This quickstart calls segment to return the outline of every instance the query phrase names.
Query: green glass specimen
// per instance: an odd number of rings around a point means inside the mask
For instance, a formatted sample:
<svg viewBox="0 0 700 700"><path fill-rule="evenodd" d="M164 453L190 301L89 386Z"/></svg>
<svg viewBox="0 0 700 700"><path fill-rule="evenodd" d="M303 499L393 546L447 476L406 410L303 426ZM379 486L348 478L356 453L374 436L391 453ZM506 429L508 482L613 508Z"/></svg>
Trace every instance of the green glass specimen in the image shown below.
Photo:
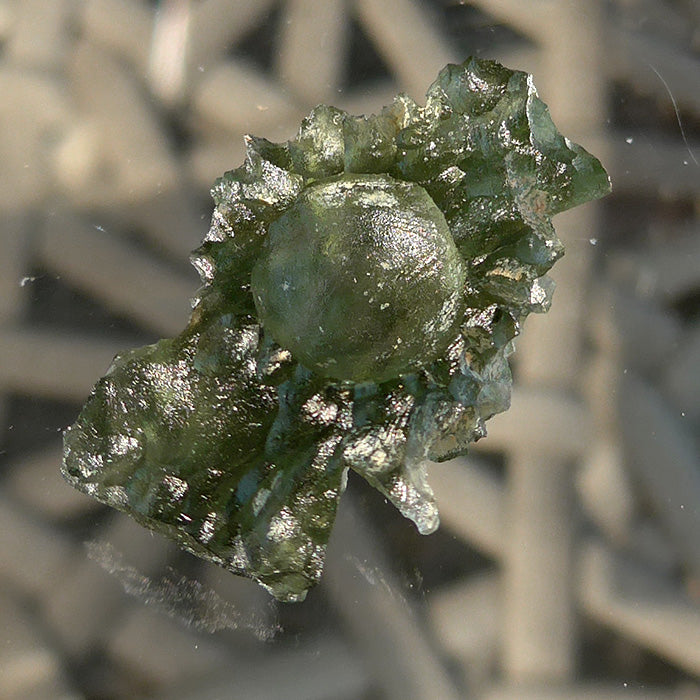
<svg viewBox="0 0 700 700"><path fill-rule="evenodd" d="M524 317L549 308L552 286L545 273L564 252L551 224L551 215L608 193L609 180L599 161L558 133L528 74L475 58L444 68L428 91L424 108L402 94L377 115L357 117L320 105L303 121L296 139L280 144L247 136L245 164L217 180L211 192L216 204L209 233L191 258L202 279L189 324L180 336L119 355L94 389L76 423L65 431L64 477L73 485L171 538L191 552L259 582L281 601L300 601L321 576L325 550L349 467L364 477L427 535L440 523L424 464L464 454L469 443L485 435L485 420L509 407L511 380L507 358Z"/></svg>

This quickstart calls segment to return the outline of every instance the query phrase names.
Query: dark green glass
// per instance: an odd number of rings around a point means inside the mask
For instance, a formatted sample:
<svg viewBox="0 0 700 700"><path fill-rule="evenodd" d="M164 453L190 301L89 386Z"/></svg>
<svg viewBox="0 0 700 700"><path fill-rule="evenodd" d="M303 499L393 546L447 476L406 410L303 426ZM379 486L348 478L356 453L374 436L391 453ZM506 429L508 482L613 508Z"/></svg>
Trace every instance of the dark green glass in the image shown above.
<svg viewBox="0 0 700 700"><path fill-rule="evenodd" d="M361 474L427 535L439 524L424 465L463 454L471 442L485 435L485 420L509 407L511 380L507 358L524 317L550 307L552 284L545 274L564 251L551 224L551 215L608 193L610 181L598 160L559 134L527 75L485 60L469 59L463 65L448 65L429 89L425 108L402 95L376 116L354 117L332 107L318 106L303 122L297 138L283 145L248 136L246 163L218 180L211 191L216 205L209 232L192 258L203 280L189 324L179 337L120 355L94 389L76 423L65 432L64 476L75 486L171 538L187 550L263 584L278 600L300 601L321 576L325 550L349 467Z"/></svg>

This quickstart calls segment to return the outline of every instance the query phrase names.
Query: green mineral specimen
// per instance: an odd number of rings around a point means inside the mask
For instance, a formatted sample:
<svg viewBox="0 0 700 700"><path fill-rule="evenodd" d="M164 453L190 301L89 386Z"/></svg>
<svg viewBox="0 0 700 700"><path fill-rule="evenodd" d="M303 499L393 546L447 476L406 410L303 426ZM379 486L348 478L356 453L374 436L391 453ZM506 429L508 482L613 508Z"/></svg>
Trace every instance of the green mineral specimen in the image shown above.
<svg viewBox="0 0 700 700"><path fill-rule="evenodd" d="M184 549L261 583L279 600L300 601L321 576L325 550L349 467L366 478L426 535L440 522L423 465L463 454L469 443L485 435L485 420L509 407L511 379L507 358L524 317L549 308L552 286L545 273L564 252L551 224L551 215L608 193L609 180L599 161L558 133L528 74L475 58L442 69L422 108L403 94L377 115L358 117L321 105L305 119L295 140L280 144L248 136L245 164L217 180L211 192L216 203L210 230L192 258L202 280L189 324L180 336L118 356L94 389L76 423L65 431L64 476L71 484L178 542Z"/></svg>

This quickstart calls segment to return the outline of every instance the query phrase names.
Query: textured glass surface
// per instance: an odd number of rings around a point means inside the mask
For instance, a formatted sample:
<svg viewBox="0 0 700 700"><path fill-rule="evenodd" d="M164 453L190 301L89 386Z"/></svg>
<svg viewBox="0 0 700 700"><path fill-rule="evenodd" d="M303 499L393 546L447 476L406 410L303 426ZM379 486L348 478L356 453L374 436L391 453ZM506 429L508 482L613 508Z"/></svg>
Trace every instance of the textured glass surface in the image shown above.
<svg viewBox="0 0 700 700"><path fill-rule="evenodd" d="M300 601L321 575L325 549L349 467L364 477L427 535L440 523L423 465L463 454L469 443L485 435L485 420L509 407L511 379L507 358L524 317L549 308L552 284L545 274L564 251L551 224L551 215L608 193L609 180L599 161L558 133L529 76L486 60L473 59L444 68L428 91L425 108L402 95L377 115L358 117L321 105L305 119L295 140L280 144L248 136L245 164L221 177L211 190L216 205L210 230L192 258L202 280L189 324L180 336L120 355L94 389L76 423L65 432L64 476L75 486L171 538L187 550L260 582L279 600Z"/></svg>

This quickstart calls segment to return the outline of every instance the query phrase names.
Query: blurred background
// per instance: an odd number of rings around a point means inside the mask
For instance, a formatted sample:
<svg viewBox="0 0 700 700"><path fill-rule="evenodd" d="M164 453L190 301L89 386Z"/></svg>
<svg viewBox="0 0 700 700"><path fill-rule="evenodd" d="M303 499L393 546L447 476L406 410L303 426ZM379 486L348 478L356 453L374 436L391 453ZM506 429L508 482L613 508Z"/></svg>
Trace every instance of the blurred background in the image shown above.
<svg viewBox="0 0 700 700"><path fill-rule="evenodd" d="M31 0L0 1L0 699L315 700L583 700L700 699L700 2L692 0ZM212 204L207 192L215 177L241 163L245 132L276 139L291 138L310 107L325 101L357 114L377 111L401 90L420 101L441 66L474 54L530 71L562 132L601 158L613 178L613 195L555 218L568 253L552 272L559 286L549 315L529 318L514 360L516 383L511 411L495 418L470 457L431 468L443 522L438 533L424 538L372 489L352 477L331 542L323 582L299 605L278 605L256 585L196 559L64 484L60 478L61 435L116 352L180 332L198 281L186 258L207 230Z"/></svg>

